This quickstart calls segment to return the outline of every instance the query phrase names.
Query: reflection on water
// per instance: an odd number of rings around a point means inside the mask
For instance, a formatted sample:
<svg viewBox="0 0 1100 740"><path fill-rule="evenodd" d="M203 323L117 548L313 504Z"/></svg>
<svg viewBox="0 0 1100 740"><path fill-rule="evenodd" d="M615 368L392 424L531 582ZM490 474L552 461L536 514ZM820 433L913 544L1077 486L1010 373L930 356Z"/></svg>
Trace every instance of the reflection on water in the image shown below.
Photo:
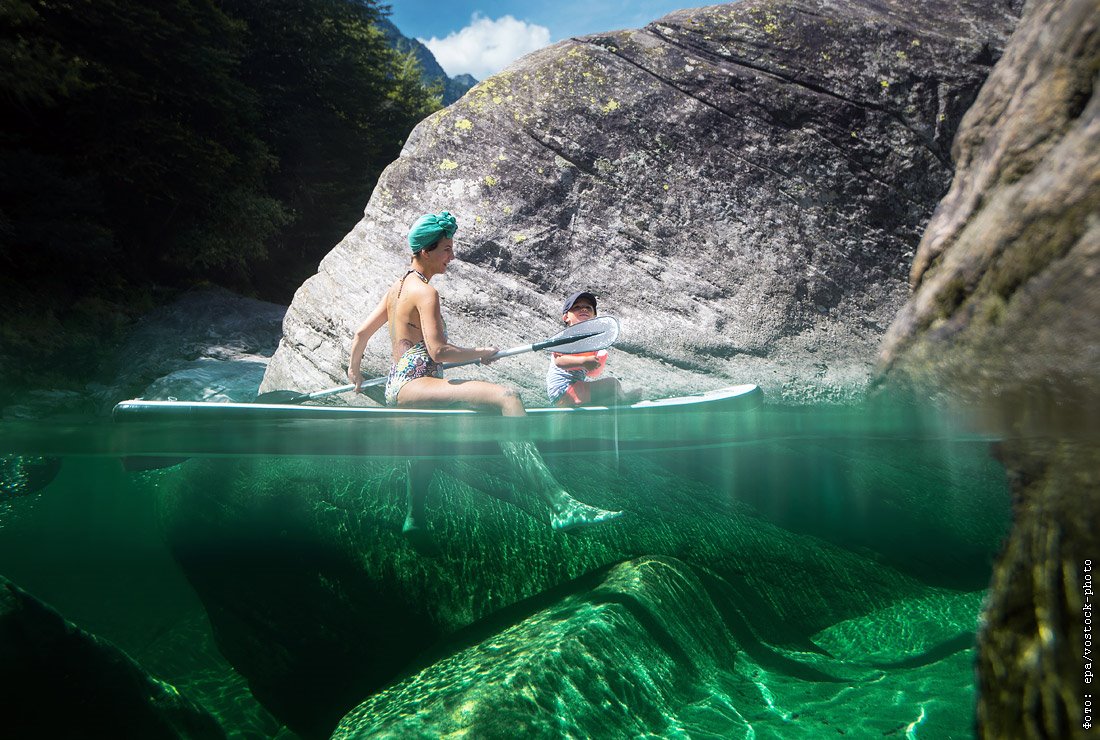
<svg viewBox="0 0 1100 740"><path fill-rule="evenodd" d="M1004 472L990 453L995 441L971 434L955 419L883 407L764 409L739 414L670 416L551 426L480 417L402 425L313 421L236 425L159 424L124 430L99 420L0 428L0 452L62 457L60 468L41 492L15 496L9 483L0 506L0 572L77 624L116 643L153 673L210 709L235 738L389 732L397 736L465 731L507 737L518 727L535 734L819 737L823 734L968 737L973 727L973 635L992 559L1008 526L1009 504ZM543 451L552 474L570 493L595 506L628 512L622 519L566 534L549 530L545 501L524 491L499 454L500 439L534 440ZM429 549L404 536L407 457L428 465L424 513ZM137 457L154 469L128 473L119 459Z"/></svg>

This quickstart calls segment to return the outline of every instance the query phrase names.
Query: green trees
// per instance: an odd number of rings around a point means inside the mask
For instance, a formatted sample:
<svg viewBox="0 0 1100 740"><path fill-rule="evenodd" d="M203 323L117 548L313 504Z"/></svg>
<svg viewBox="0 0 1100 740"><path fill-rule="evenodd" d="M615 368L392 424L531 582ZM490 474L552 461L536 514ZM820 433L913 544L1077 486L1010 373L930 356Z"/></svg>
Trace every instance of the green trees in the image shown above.
<svg viewBox="0 0 1100 740"><path fill-rule="evenodd" d="M169 279L263 253L263 244L284 217L278 203L264 192L264 174L275 164L257 131L257 95L238 78L236 56L241 52L240 27L208 0L175 0L151 6L130 0L76 0L71 2L8 0L3 7L20 20L5 33L4 46L38 61L33 79L5 85L4 160L8 174L3 185L4 252L19 252L21 268L86 274L108 261L126 277ZM217 251L218 235L228 227L239 229L238 247L231 254ZM28 206L37 213L36 230L24 229ZM37 176L27 179L14 163L21 163Z"/></svg>
<svg viewBox="0 0 1100 740"><path fill-rule="evenodd" d="M381 10L372 0L0 0L0 288L6 300L0 320L0 361L10 373L13 354L30 353L20 365L89 343L147 302L157 288L177 289L204 280L282 301L314 269L319 258L354 224L381 169L396 157L411 127L440 104L419 82L418 70L389 48L373 24Z"/></svg>
<svg viewBox="0 0 1100 740"><path fill-rule="evenodd" d="M294 220L276 239L280 263L261 266L260 282L286 297L315 269L317 261L357 222L380 171L396 157L407 134L417 122L440 105L438 99L420 83L419 70L391 49L373 23L378 17L377 4L332 0L222 0L223 9L246 23L246 50L241 63L241 76L251 88L260 91L261 135L280 163L270 182L272 191L290 210ZM308 271L286 269L286 259L308 266Z"/></svg>

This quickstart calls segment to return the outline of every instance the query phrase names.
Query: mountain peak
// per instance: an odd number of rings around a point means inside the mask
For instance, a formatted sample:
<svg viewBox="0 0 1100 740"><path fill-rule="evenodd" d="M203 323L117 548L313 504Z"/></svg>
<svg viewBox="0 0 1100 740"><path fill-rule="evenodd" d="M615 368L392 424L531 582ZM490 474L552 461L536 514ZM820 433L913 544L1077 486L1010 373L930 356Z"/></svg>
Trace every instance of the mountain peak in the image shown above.
<svg viewBox="0 0 1100 740"><path fill-rule="evenodd" d="M477 79L468 74L463 74L452 77L448 76L429 49L419 40L407 37L387 18L383 17L376 24L385 36L390 46L400 52L405 53L412 51L421 65L423 81L427 84L443 82L443 105L449 105L457 100L471 88L478 83Z"/></svg>

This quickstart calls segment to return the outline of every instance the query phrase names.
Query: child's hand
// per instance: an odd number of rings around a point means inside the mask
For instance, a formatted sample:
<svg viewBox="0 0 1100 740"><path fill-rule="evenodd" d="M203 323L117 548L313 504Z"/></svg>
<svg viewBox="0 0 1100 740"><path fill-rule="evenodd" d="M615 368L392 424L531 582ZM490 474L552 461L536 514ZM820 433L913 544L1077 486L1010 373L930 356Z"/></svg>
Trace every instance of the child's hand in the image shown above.
<svg viewBox="0 0 1100 740"><path fill-rule="evenodd" d="M607 361L608 354L606 350L600 350L585 361L585 368L589 378L596 378L601 374Z"/></svg>

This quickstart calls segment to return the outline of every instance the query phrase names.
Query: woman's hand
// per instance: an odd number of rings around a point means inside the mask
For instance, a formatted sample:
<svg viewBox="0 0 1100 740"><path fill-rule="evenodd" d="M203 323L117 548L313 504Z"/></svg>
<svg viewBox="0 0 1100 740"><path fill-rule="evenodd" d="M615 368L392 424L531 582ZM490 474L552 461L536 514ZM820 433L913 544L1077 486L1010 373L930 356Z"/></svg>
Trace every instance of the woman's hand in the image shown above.
<svg viewBox="0 0 1100 740"><path fill-rule="evenodd" d="M349 367L347 374L348 380L355 385L355 392L359 392L363 378L360 368Z"/></svg>
<svg viewBox="0 0 1100 740"><path fill-rule="evenodd" d="M495 347L483 347L476 350L480 353L479 363L483 365L488 365L499 358L494 357L499 350Z"/></svg>

